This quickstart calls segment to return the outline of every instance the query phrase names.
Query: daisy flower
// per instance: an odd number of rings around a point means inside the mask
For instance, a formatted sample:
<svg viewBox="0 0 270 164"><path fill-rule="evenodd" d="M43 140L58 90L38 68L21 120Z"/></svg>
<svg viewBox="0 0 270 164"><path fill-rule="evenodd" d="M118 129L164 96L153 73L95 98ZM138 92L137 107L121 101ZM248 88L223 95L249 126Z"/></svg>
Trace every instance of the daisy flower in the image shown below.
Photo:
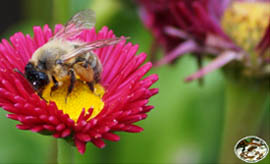
<svg viewBox="0 0 270 164"><path fill-rule="evenodd" d="M62 29L63 25L56 25L53 31L46 24L44 27L36 26L33 29L33 37L19 32L10 37L10 42L4 38L0 44L0 107L9 112L6 117L21 122L16 127L22 130L28 130L42 134L51 135L56 138L62 138L75 145L80 153L84 153L86 145L89 141L101 149L105 146L104 140L117 141L121 138L114 133L119 131L135 133L140 132L144 129L133 124L146 118L147 114L154 107L148 104L149 98L158 93L158 88L150 88L158 79L157 75L153 74L144 78L144 75L151 69L152 65L150 62L143 64L146 58L145 52L137 55L138 45L133 45L124 41L124 40L116 44L94 50L102 63L103 69L100 82L94 86L95 94L82 82L76 81L74 89L65 101L68 84L64 85L51 94L47 86L43 91L42 98L38 96L29 83L23 76L13 69L17 69L22 72L34 52L48 42L51 37L58 31ZM98 40L111 38L115 37L114 33L105 26L98 33L94 29L82 31L76 38L83 42L92 42Z"/></svg>
<svg viewBox="0 0 270 164"><path fill-rule="evenodd" d="M259 78L269 76L269 64L270 54L269 50L270 10L270 0L168 0L170 1L162 0L153 1L143 0L138 0L140 7L140 14L144 23L151 31L157 40L165 49L165 56L156 65L160 65L172 62L184 54L191 53L196 57L200 66L203 58L209 57L214 60L194 74L185 79L189 81L202 77L206 74L231 62L231 67L239 67L239 73L246 77L254 77Z"/></svg>

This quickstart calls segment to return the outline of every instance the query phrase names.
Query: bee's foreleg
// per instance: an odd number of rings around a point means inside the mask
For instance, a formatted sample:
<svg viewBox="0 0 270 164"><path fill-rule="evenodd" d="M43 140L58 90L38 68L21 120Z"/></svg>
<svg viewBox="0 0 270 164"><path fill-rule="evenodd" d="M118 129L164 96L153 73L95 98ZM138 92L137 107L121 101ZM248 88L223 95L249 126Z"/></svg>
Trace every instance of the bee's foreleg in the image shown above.
<svg viewBox="0 0 270 164"><path fill-rule="evenodd" d="M87 84L89 88L93 93L94 91L94 86L93 82L88 82Z"/></svg>
<svg viewBox="0 0 270 164"><path fill-rule="evenodd" d="M51 88L50 96L52 96L52 92L56 90L56 88L57 90L59 85L58 82L53 75L52 78L54 84Z"/></svg>
<svg viewBox="0 0 270 164"><path fill-rule="evenodd" d="M48 102L47 100L42 97L43 90L40 90L37 92L40 98L45 101Z"/></svg>
<svg viewBox="0 0 270 164"><path fill-rule="evenodd" d="M67 102L67 98L68 96L72 91L73 90L76 79L75 75L73 70L71 70L69 71L70 79L70 85L69 85L67 94L65 100L65 102Z"/></svg>

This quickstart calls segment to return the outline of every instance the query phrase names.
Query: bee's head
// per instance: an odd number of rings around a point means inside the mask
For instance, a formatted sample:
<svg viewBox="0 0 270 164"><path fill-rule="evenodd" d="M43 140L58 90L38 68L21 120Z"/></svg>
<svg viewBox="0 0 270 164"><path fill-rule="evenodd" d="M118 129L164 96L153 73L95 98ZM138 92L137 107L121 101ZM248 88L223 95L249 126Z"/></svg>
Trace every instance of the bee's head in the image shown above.
<svg viewBox="0 0 270 164"><path fill-rule="evenodd" d="M28 63L25 68L25 75L27 79L32 85L36 91L38 91L42 89L44 89L44 88L48 83L49 85L49 78L47 74L43 72L37 70L37 69L32 63Z"/></svg>

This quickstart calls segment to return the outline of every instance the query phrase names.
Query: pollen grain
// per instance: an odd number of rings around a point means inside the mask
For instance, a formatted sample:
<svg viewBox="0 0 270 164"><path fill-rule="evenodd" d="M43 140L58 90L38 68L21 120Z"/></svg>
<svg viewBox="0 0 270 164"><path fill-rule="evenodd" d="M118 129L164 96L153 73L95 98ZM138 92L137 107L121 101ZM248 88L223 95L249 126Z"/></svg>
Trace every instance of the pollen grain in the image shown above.
<svg viewBox="0 0 270 164"><path fill-rule="evenodd" d="M44 90L42 96L45 100L55 102L59 110L61 110L66 114L68 114L70 118L76 122L77 122L78 119L83 109L83 108L87 111L88 109L93 108L93 111L89 119L91 119L98 115L102 110L104 106L104 102L103 102L102 98L105 92L104 88L100 84L96 84L94 87L94 93L89 89L88 85L78 80L77 80L74 87L73 91L66 97L69 84L69 82L64 83L63 85L51 93L51 90L52 84L48 85Z"/></svg>

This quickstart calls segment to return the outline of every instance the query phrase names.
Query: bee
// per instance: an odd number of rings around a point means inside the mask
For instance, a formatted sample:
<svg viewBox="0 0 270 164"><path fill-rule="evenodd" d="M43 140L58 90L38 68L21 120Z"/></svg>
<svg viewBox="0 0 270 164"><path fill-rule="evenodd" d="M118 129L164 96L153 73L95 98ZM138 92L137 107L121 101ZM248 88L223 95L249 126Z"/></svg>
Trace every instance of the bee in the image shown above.
<svg viewBox="0 0 270 164"><path fill-rule="evenodd" d="M76 38L83 30L87 29L91 29L95 24L96 20L95 13L91 10L87 9L77 13L72 17L64 27L59 31L45 44L41 47L36 50L32 56L28 63L25 67L24 73L24 77L30 82L33 88L38 94L42 98L42 92L46 86L53 82L53 86L51 88L51 94L67 80L71 81L70 82L66 97L71 93L74 87L76 80L80 80L87 84L90 90L94 92L94 84L99 83L101 78L102 69L102 65L97 55L93 51L95 49L115 44L126 38L114 38L94 41L88 43L76 40L70 38Z"/></svg>

